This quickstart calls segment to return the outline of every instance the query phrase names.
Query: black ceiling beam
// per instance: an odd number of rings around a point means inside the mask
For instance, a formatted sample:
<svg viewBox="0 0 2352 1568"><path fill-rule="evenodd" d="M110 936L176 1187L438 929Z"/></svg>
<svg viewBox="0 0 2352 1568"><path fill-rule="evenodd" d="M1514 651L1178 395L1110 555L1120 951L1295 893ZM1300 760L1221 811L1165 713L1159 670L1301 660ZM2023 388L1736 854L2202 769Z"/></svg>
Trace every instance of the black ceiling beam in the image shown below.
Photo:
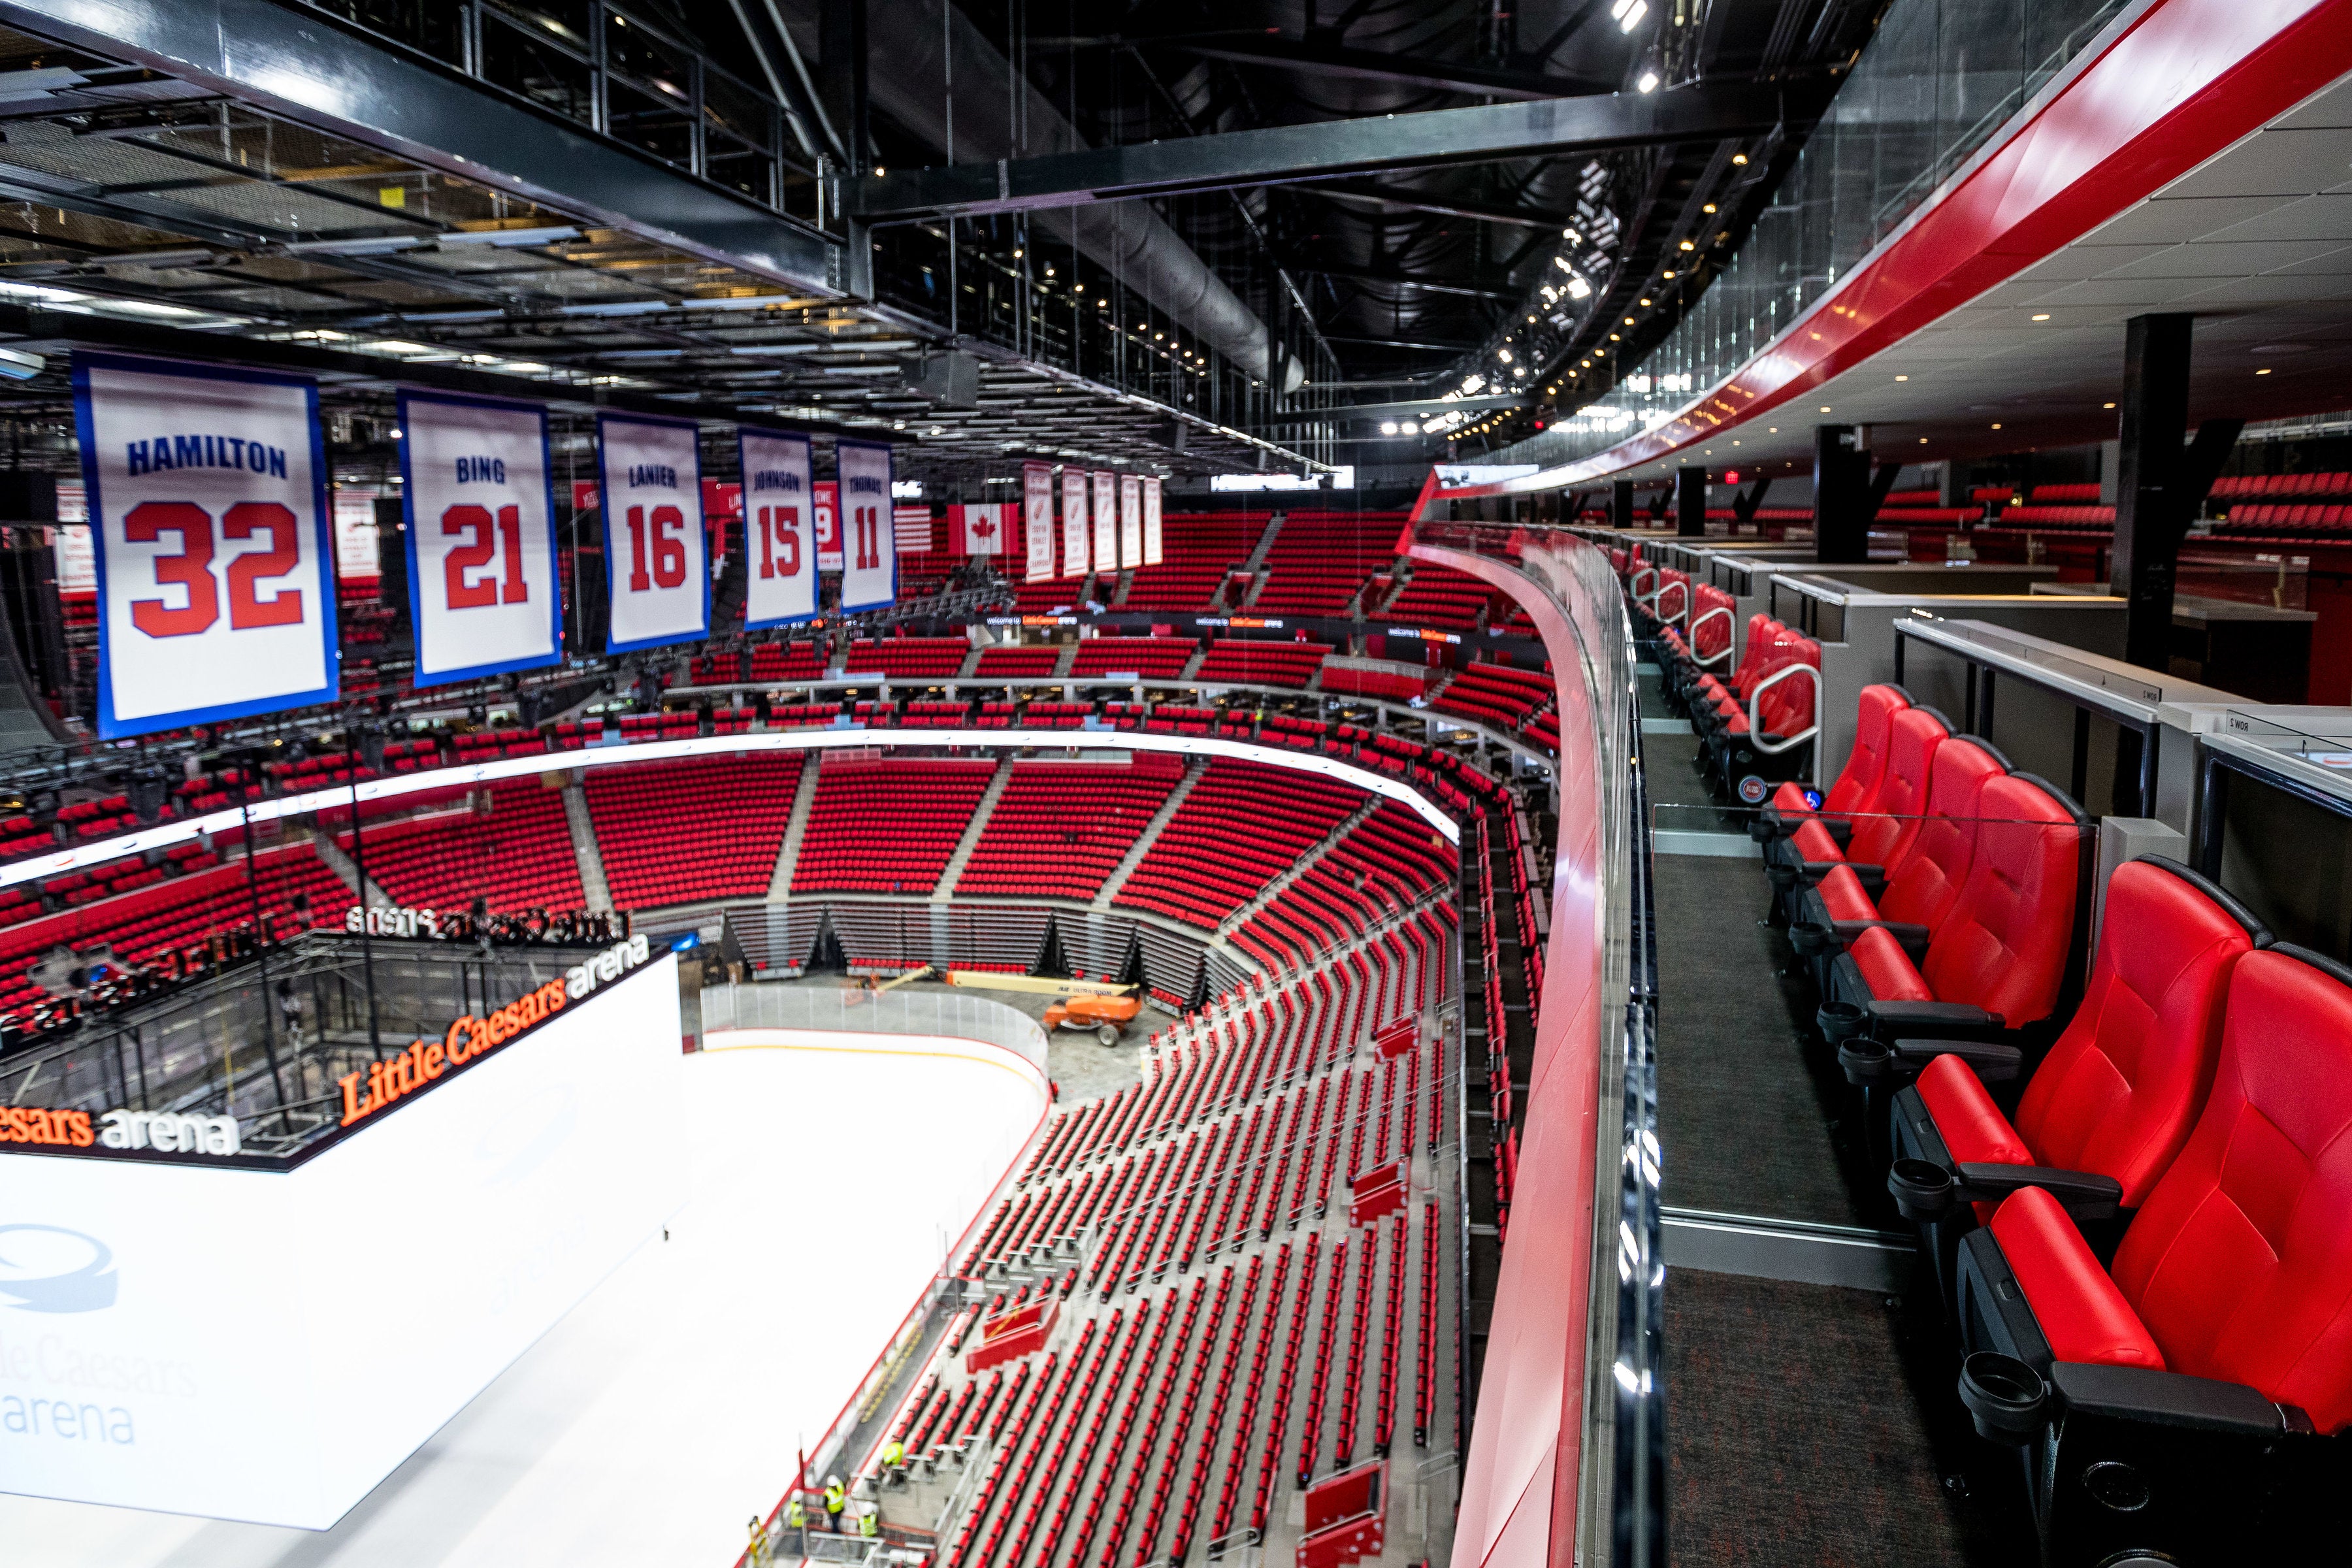
<svg viewBox="0 0 2352 1568"><path fill-rule="evenodd" d="M1297 270L1346 281L1407 287L1435 293L1491 300L1516 300L1523 291L1444 281L1378 269L1333 264L1304 263L1293 268Z"/></svg>
<svg viewBox="0 0 2352 1568"><path fill-rule="evenodd" d="M1424 415L1449 411L1474 412L1522 405L1535 401L1535 393L1529 392L1457 397L1449 400L1434 395L1420 399L1339 405L1326 408L1289 410L1268 416L1260 428L1372 418L1418 418Z"/></svg>
<svg viewBox="0 0 2352 1568"><path fill-rule="evenodd" d="M641 237L814 294L837 298L847 258L840 246L803 222L676 170L652 156L343 25L319 10L263 0L204 0L94 7L77 0L0 0L0 25L147 68L299 122Z"/></svg>
<svg viewBox="0 0 2352 1568"><path fill-rule="evenodd" d="M1622 93L1470 107L1268 128L995 162L841 179L840 211L866 222L907 221L931 216L985 216L1254 185L1321 180L1390 169L1423 167L1756 134L1781 122L1792 107L1778 87L1736 82L1696 84L1647 94Z"/></svg>
<svg viewBox="0 0 2352 1568"><path fill-rule="evenodd" d="M1169 47L1196 56L1320 77L1373 80L1517 100L1537 100L1608 92L1612 84L1604 81L1526 70L1481 68L1439 60L1352 48L1315 39L1302 40L1271 36L1219 39L1215 42L1172 42Z"/></svg>
<svg viewBox="0 0 2352 1568"><path fill-rule="evenodd" d="M1368 182L1337 181L1313 185L1314 195L1346 202L1378 205L1393 209L1423 212L1474 220L1541 229L1562 226L1565 220L1553 215L1473 203L1432 195L1424 195L1405 188L1382 187Z"/></svg>
<svg viewBox="0 0 2352 1568"><path fill-rule="evenodd" d="M229 363L320 376L323 384L409 384L463 394L523 399L581 409L602 407L674 417L756 423L824 435L842 434L840 424L743 411L731 403L663 397L614 387L568 385L453 363L396 360L287 342L160 325L152 322L0 304L0 342L33 353L56 353L84 348L156 354L206 363ZM892 443L891 432L860 432L862 438Z"/></svg>

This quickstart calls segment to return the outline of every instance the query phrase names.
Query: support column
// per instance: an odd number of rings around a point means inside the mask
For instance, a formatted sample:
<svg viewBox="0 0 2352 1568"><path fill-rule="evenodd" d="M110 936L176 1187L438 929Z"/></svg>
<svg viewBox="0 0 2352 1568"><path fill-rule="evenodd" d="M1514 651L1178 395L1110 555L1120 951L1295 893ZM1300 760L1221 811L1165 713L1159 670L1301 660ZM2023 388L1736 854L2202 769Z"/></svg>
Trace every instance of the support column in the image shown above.
<svg viewBox="0 0 2352 1568"><path fill-rule="evenodd" d="M2184 448L2193 318L2185 312L2136 316L2127 321L2126 376L2119 423L2116 520L2110 592L2128 602L2125 658L2135 666L2160 671L2168 669L2179 551L2187 531L2244 426L2242 418L2202 421L2192 442Z"/></svg>
<svg viewBox="0 0 2352 1568"><path fill-rule="evenodd" d="M1633 484L1631 479L1620 479L1612 481L1610 511L1612 527L1618 530L1631 530L1634 527Z"/></svg>
<svg viewBox="0 0 2352 1568"><path fill-rule="evenodd" d="M1867 528L1878 506L1872 481L1872 459L1864 426L1826 425L1816 426L1814 485L1815 559L1822 563L1861 563L1867 559Z"/></svg>
<svg viewBox="0 0 2352 1568"><path fill-rule="evenodd" d="M870 129L866 0L822 0L819 8L819 86L826 112L842 137L855 177L869 177L874 171Z"/></svg>
<svg viewBox="0 0 2352 1568"><path fill-rule="evenodd" d="M1677 537L1703 537L1706 531L1707 470L1703 467L1678 467L1675 472L1674 496Z"/></svg>

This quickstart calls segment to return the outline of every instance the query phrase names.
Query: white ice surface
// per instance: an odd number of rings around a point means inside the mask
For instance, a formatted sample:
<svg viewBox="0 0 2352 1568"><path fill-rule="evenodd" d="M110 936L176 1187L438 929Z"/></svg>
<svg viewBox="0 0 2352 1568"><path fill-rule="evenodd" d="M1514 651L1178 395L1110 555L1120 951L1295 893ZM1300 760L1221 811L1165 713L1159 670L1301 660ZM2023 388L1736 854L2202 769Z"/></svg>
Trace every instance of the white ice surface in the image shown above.
<svg viewBox="0 0 2352 1568"><path fill-rule="evenodd" d="M769 1511L793 1475L795 1448L824 1432L1033 1130L1045 1104L1038 1081L1001 1063L929 1049L918 1039L775 1034L770 1046L705 1052L688 1060L685 1080L693 1168L690 1197L663 1240L651 1240L329 1531L312 1532L0 1495L0 1560L10 1568L729 1568L744 1542L748 1519Z"/></svg>

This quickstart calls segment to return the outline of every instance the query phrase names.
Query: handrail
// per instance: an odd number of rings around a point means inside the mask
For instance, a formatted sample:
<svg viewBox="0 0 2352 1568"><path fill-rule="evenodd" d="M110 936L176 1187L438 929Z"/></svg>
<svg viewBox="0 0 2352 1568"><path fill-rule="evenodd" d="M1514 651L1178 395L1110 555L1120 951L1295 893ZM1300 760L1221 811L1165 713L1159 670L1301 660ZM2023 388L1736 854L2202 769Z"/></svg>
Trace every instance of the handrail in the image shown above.
<svg viewBox="0 0 2352 1568"><path fill-rule="evenodd" d="M1779 754L1805 742L1818 733L1822 698L1821 672L1816 666L1801 662L1787 666L1759 681L1750 693L1748 708L1750 744L1769 754ZM1759 715L1760 698L1766 690L1800 673L1810 676L1813 681L1814 723L1801 732L1776 744L1766 740Z"/></svg>
<svg viewBox="0 0 2352 1568"><path fill-rule="evenodd" d="M1699 613L1689 624L1685 635L1690 645L1693 662L1700 668L1706 668L1729 660L1734 651L1732 641L1727 637L1725 646L1716 655L1701 657L1696 653L1696 641L1700 628L1719 616L1727 622L1735 622L1733 610L1727 606L1716 605Z"/></svg>
<svg viewBox="0 0 2352 1568"><path fill-rule="evenodd" d="M1992 639L1993 628L1939 619L1899 619L1894 622L1898 682L1901 679L1903 647L1906 639L1929 644L1977 664L2016 677L2116 721L2142 727L2158 722L2163 687L2142 680L2135 681L2137 694L2128 694L2107 684L2108 673L2081 660L2045 651L2041 658L2031 657L2038 651L2011 641L2007 648Z"/></svg>
<svg viewBox="0 0 2352 1568"><path fill-rule="evenodd" d="M1654 611L1663 624L1672 624L1688 619L1691 593L1687 580L1676 580L1664 583L1654 596ZM1663 601L1664 593L1671 590L1680 590L1682 608L1671 616L1664 613Z"/></svg>
<svg viewBox="0 0 2352 1568"><path fill-rule="evenodd" d="M1646 573L1654 579L1659 579L1661 575L1659 567L1645 562L1630 574L1627 583L1627 590L1637 604L1652 605L1663 590L1662 586L1654 587L1646 595L1643 593L1639 585L1642 576Z"/></svg>

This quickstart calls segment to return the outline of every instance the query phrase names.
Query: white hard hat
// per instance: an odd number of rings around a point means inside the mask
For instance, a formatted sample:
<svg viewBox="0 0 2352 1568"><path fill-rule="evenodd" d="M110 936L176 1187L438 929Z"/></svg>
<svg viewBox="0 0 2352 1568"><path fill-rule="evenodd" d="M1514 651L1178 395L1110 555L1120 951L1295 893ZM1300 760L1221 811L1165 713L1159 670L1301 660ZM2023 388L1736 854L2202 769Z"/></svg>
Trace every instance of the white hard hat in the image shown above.
<svg viewBox="0 0 2352 1568"><path fill-rule="evenodd" d="M841 1477L837 1473L827 1476L827 1486L837 1486L841 1484Z"/></svg>

